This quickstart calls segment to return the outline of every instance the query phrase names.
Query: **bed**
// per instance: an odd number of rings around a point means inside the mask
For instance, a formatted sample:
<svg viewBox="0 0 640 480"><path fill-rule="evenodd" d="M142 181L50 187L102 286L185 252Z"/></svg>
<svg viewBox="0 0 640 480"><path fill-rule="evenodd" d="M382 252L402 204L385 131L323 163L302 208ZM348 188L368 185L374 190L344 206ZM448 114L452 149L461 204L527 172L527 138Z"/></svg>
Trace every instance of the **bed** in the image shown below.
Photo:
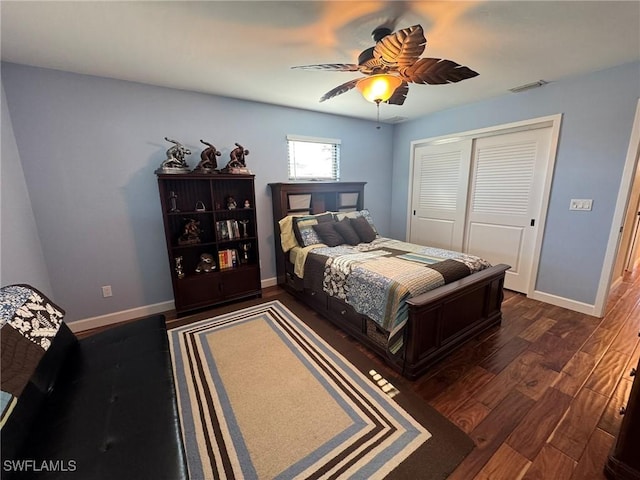
<svg viewBox="0 0 640 480"><path fill-rule="evenodd" d="M414 379L422 375L432 366L471 338L501 322L501 309L505 271L511 267L503 264L493 265L478 257L386 238L377 232L374 221L364 206L364 182L291 182L270 184L272 193L277 279L280 286L385 359L390 366L407 378Z"/></svg>

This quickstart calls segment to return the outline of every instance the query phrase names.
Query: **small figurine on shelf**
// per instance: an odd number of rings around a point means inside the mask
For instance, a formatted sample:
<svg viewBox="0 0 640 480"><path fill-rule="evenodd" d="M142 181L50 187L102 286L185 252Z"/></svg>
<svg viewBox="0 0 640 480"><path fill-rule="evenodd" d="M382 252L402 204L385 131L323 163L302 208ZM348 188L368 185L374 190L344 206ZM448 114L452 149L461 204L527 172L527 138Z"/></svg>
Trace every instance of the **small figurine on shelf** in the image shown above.
<svg viewBox="0 0 640 480"><path fill-rule="evenodd" d="M178 279L182 279L185 276L182 263L183 257L179 256L175 258L175 269Z"/></svg>
<svg viewBox="0 0 640 480"><path fill-rule="evenodd" d="M249 262L249 258L248 253L251 249L251 243L247 242L241 244L241 248L243 251L243 256L241 260L242 264L246 264Z"/></svg>
<svg viewBox="0 0 640 480"><path fill-rule="evenodd" d="M240 174L251 174L250 170L246 166L246 162L245 157L249 154L249 150L245 149L243 146L238 143L234 143L237 147L230 152L230 160L227 165L222 171L225 173Z"/></svg>
<svg viewBox="0 0 640 480"><path fill-rule="evenodd" d="M244 201L244 208L247 208L245 209L251 208L251 205L249 200L248 199Z"/></svg>
<svg viewBox="0 0 640 480"><path fill-rule="evenodd" d="M170 207L169 212L172 213L176 213L180 211L177 207L177 200L178 196L174 191L170 191L169 196L170 203Z"/></svg>
<svg viewBox="0 0 640 480"><path fill-rule="evenodd" d="M199 227L200 222L192 218L185 218L185 223L183 227L183 231L182 235L178 239L178 245L186 245L193 244L201 242L200 235L202 232Z"/></svg>
<svg viewBox="0 0 640 480"><path fill-rule="evenodd" d="M227 199L227 209L229 210L233 210L237 208L237 205L233 196L229 196Z"/></svg>
<svg viewBox="0 0 640 480"><path fill-rule="evenodd" d="M165 136L165 140L174 144L174 146L170 147L166 152L167 158L154 173L158 174L167 173L173 174L178 173L189 173L189 168L185 160L185 155L190 155L191 151L178 142Z"/></svg>
<svg viewBox="0 0 640 480"><path fill-rule="evenodd" d="M192 173L209 174L213 173L217 173L217 165L216 156L220 156L221 152L217 150L215 146L201 139L200 142L208 146L208 147L201 152L201 160L198 164L194 169Z"/></svg>
<svg viewBox="0 0 640 480"><path fill-rule="evenodd" d="M245 219L239 221L243 228L243 237L247 237L248 236L247 227L248 223L249 225L249 220Z"/></svg>
<svg viewBox="0 0 640 480"><path fill-rule="evenodd" d="M216 270L216 266L213 255L208 253L203 253L200 257L200 261L197 266L195 270L196 273L208 273Z"/></svg>

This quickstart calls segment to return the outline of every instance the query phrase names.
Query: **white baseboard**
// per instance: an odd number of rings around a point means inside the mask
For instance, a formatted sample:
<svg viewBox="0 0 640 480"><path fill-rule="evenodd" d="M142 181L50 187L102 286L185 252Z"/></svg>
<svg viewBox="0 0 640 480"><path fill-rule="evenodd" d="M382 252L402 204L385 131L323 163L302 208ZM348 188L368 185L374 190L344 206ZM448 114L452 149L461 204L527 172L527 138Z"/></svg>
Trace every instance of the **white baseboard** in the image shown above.
<svg viewBox="0 0 640 480"><path fill-rule="evenodd" d="M573 300L539 291L535 290L532 294L528 295L529 298L565 308L578 312L594 316L598 316L594 305L589 304Z"/></svg>
<svg viewBox="0 0 640 480"><path fill-rule="evenodd" d="M155 314L162 313L175 308L174 301L167 301L160 303L144 306L103 315L79 320L68 323L69 328L75 333L84 331L99 327L107 326L142 317ZM261 280L261 288L264 288L277 285L277 277Z"/></svg>
<svg viewBox="0 0 640 480"><path fill-rule="evenodd" d="M272 278L261 280L261 288L264 288L277 285L277 277L272 277Z"/></svg>
<svg viewBox="0 0 640 480"><path fill-rule="evenodd" d="M94 317L79 320L68 323L68 327L75 333L95 328L119 323L125 321L146 316L165 312L175 308L174 301L168 301L130 309Z"/></svg>
<svg viewBox="0 0 640 480"><path fill-rule="evenodd" d="M614 280L613 280L609 288L609 293L613 292L622 282L623 281L623 277L621 276Z"/></svg>

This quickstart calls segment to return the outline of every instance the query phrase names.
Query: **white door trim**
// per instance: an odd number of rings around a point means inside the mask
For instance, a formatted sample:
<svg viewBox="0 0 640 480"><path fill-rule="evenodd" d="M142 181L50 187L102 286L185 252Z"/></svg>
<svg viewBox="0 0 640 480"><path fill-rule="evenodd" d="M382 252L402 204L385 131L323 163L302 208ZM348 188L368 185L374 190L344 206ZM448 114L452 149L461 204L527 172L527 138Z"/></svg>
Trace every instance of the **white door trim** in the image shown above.
<svg viewBox="0 0 640 480"><path fill-rule="evenodd" d="M463 138L477 138L533 129L551 127L551 138L549 149L549 161L544 181L540 213L538 217L539 227L536 234L531 273L528 296L534 295L537 278L542 244L546 222L552 180L554 171L562 114L547 116L463 132L411 141L410 148L410 166L408 182L408 196L407 205L410 207L413 196L413 182L415 155L415 151L418 146L433 145L457 141ZM410 234L411 208L407 212L405 238Z"/></svg>
<svg viewBox="0 0 640 480"><path fill-rule="evenodd" d="M620 231L624 223L624 218L632 187L636 169L636 164L640 151L640 98L637 103L635 116L632 129L624 168L616 203L613 219L597 292L594 308L594 315L600 317L604 315L617 253L619 247Z"/></svg>

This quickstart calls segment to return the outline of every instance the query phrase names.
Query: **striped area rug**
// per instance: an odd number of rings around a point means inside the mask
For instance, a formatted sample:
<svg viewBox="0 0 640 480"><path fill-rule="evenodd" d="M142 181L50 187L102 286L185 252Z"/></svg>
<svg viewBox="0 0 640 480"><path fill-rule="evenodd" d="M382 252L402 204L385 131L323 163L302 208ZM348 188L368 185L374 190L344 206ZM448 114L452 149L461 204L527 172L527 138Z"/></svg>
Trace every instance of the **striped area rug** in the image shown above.
<svg viewBox="0 0 640 480"><path fill-rule="evenodd" d="M396 471L398 467L434 441L432 433L410 415L364 373L359 370L277 299L169 330L169 337L184 438L191 479L284 479L330 478L383 479ZM453 465L445 465L444 470L427 459L414 459L410 471L450 471ZM442 476L421 475L413 478L446 478Z"/></svg>

